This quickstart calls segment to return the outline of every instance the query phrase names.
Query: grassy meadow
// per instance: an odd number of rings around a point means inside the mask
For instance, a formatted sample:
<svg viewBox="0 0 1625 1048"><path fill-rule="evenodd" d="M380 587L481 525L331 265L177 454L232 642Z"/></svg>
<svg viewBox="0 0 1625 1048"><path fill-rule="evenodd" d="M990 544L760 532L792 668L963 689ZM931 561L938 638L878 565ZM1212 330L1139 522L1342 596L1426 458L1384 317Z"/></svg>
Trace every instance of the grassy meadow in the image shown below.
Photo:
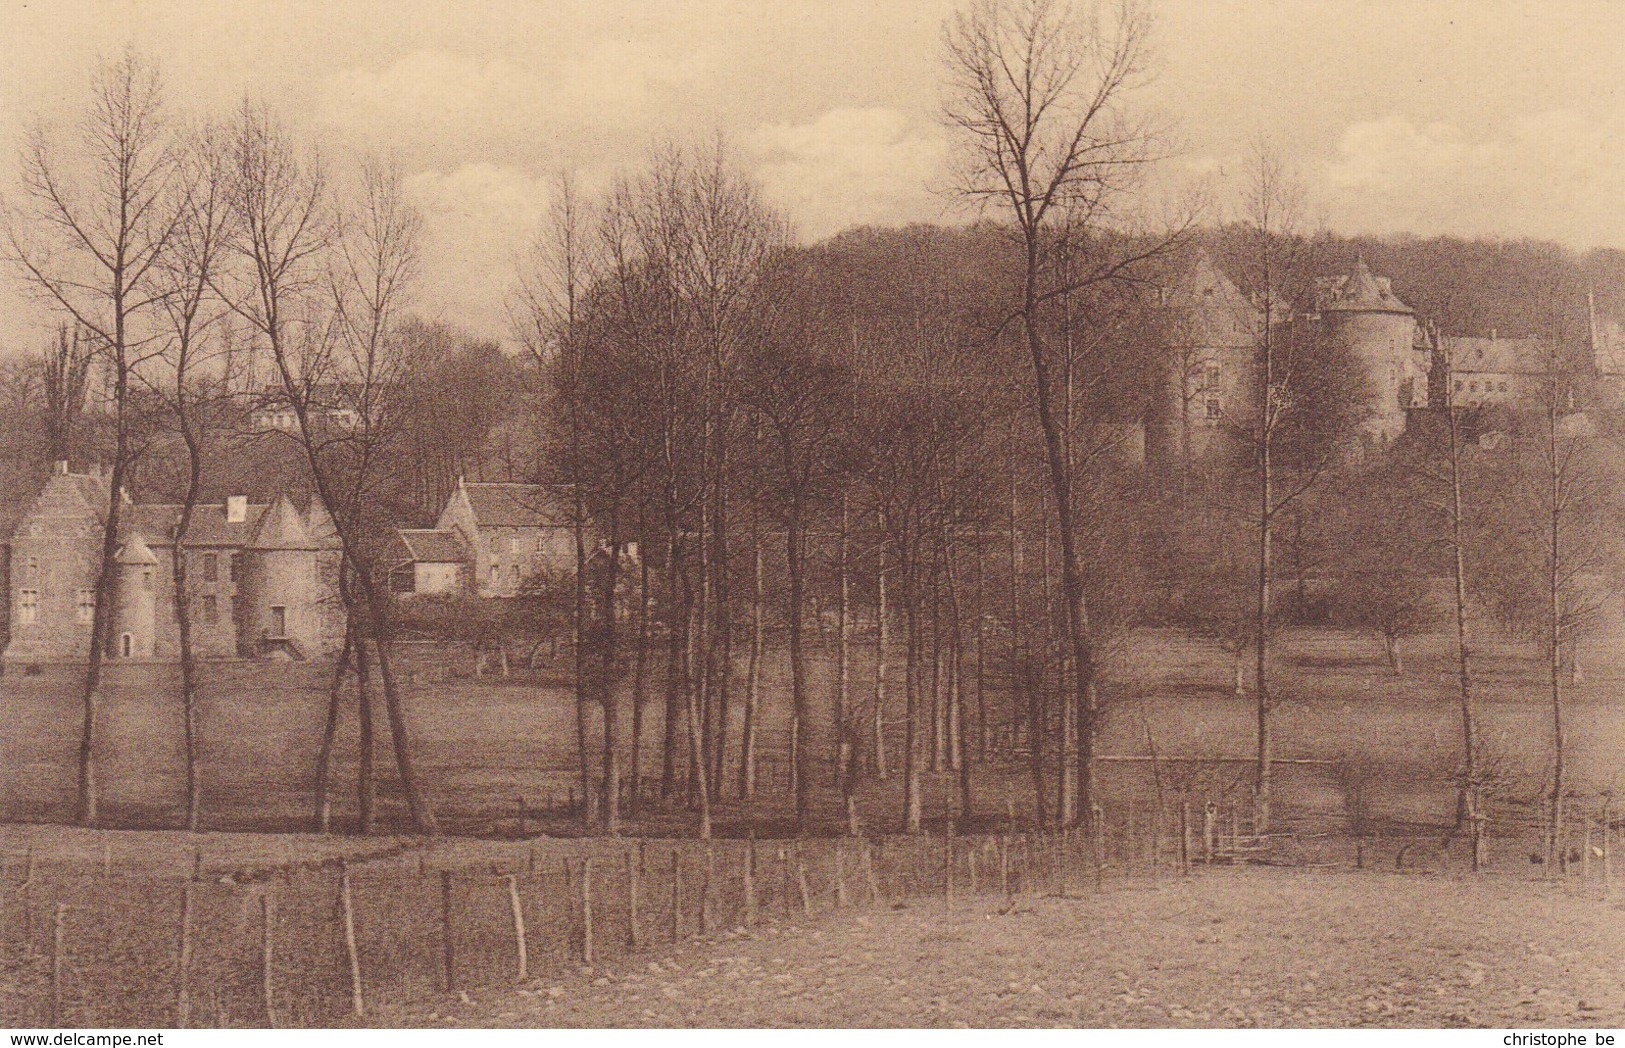
<svg viewBox="0 0 1625 1048"><path fill-rule="evenodd" d="M1404 675L1393 674L1373 637L1323 630L1293 630L1280 639L1272 671L1278 758L1340 759L1343 767L1285 766L1279 772L1281 812L1320 825L1346 819L1351 790L1376 818L1400 825L1448 822L1459 729L1448 636L1430 635L1409 641ZM574 778L574 706L556 667L474 679L467 652L413 652L407 694L426 784L451 831L510 834L521 798L536 828L569 833L563 812ZM1192 759L1159 768L1163 788L1219 797L1244 794L1251 768L1219 759L1249 757L1255 716L1250 697L1232 694L1229 658L1212 645L1171 630L1145 630L1124 639L1110 654L1098 753ZM201 750L207 826L234 830L306 829L330 669L327 665L218 663L205 668ZM96 740L108 824L153 828L177 825L184 776L175 668L124 666L110 671ZM47 666L42 674L0 676L0 816L14 822L70 819L80 711L77 668ZM1480 653L1478 681L1484 737L1505 803L1534 798L1550 765L1550 710L1540 661L1529 647L1498 641ZM1593 797L1625 785L1625 706L1618 698L1625 667L1610 637L1583 650L1584 680L1565 685L1570 775L1576 793ZM764 669L761 739L765 792L752 817L782 818L788 703L783 660L774 656ZM993 816L1012 802L1025 812L1032 787L1021 757L995 749L993 762L974 771L979 810ZM1145 794L1153 777L1148 763L1103 762L1102 793L1108 807ZM351 811L347 788L356 774L354 701L346 704L338 741L336 817L342 822ZM898 817L898 776L864 784L859 802L866 821L887 829ZM813 690L818 711L812 742L825 754L834 684L828 660L817 660ZM927 819L954 811L958 777L947 771L927 776ZM657 778L661 715L658 688L652 686L646 725L645 777ZM902 736L901 670L894 655L888 690L893 770ZM379 754L385 822L404 819L382 735ZM860 656L853 669L853 694L861 705L872 692L872 662ZM670 810L649 816L645 831L682 833L687 816ZM742 683L735 689L728 792L735 786ZM833 828L839 821L837 797L821 782L820 802ZM722 833L738 828L739 806L726 803L717 811ZM989 685L988 705L995 730L1009 703ZM974 676L967 659L966 714L974 726Z"/></svg>

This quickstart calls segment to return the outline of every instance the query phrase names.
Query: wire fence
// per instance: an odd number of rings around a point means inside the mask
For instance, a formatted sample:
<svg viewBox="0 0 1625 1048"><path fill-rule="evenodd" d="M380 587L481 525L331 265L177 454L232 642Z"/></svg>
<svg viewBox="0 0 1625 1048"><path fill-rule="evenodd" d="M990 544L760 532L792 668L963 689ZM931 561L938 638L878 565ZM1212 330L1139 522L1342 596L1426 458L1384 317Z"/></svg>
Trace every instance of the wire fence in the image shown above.
<svg viewBox="0 0 1625 1048"><path fill-rule="evenodd" d="M105 849L100 862L27 854L7 856L0 899L0 1022L21 1027L319 1026L366 1021L376 1008L484 987L522 984L692 939L777 921L792 923L839 911L978 897L1004 907L1035 893L1071 894L1100 889L1109 877L1174 877L1205 865L1257 862L1425 869L1444 861L1443 852L1424 855L1415 841L1309 833L1260 833L1248 804L1234 797L1181 794L1163 803L1097 813L1098 834L1018 832L765 840L610 839L457 842L442 852L421 850L218 873L199 860L165 871L125 868ZM1570 818L1570 874L1611 890L1617 819L1585 808Z"/></svg>

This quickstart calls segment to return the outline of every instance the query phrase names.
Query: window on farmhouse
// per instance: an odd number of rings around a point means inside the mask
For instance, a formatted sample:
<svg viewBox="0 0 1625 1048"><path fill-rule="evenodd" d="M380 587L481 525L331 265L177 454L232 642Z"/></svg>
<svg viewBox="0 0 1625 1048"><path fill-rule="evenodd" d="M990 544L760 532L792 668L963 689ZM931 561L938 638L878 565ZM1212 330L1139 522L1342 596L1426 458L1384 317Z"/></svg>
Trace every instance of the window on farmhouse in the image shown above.
<svg viewBox="0 0 1625 1048"><path fill-rule="evenodd" d="M90 623L94 620L95 600L94 589L81 589L77 591L76 612L77 621L81 623Z"/></svg>
<svg viewBox="0 0 1625 1048"><path fill-rule="evenodd" d="M240 552L233 552L229 555L228 566L228 572L229 580L235 584L241 582L241 563L242 557Z"/></svg>
<svg viewBox="0 0 1625 1048"><path fill-rule="evenodd" d="M218 622L219 612L217 598L213 595L204 595L200 601L201 621L206 624L214 624Z"/></svg>
<svg viewBox="0 0 1625 1048"><path fill-rule="evenodd" d="M39 591L35 589L21 589L19 593L19 622L25 625L38 622L39 616Z"/></svg>
<svg viewBox="0 0 1625 1048"><path fill-rule="evenodd" d="M1220 400L1216 398L1210 398L1206 400L1205 411L1206 418L1210 420L1218 420L1222 418L1222 405Z"/></svg>
<svg viewBox="0 0 1625 1048"><path fill-rule="evenodd" d="M202 558L204 580L208 582L215 582L218 578L218 555L214 553L205 553Z"/></svg>

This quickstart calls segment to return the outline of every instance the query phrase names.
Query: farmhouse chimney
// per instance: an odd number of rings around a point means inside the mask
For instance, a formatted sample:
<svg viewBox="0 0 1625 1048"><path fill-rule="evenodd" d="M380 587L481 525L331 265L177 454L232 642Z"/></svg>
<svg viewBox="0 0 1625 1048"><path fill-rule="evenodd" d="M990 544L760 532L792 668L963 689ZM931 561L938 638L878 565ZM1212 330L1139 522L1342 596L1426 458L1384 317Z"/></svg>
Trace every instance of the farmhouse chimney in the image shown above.
<svg viewBox="0 0 1625 1048"><path fill-rule="evenodd" d="M61 475L65 476L69 474L69 461L65 459L59 460L55 463L57 475Z"/></svg>
<svg viewBox="0 0 1625 1048"><path fill-rule="evenodd" d="M226 523L245 523L247 513L247 497L242 495L234 495L226 497L225 508Z"/></svg>

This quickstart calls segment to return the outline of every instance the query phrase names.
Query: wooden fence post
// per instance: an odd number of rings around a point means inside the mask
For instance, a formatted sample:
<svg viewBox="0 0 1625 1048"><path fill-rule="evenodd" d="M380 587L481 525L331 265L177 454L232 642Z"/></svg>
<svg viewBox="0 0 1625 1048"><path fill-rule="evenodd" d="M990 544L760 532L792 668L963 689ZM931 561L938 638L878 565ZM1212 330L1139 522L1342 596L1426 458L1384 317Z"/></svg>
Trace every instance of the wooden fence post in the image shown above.
<svg viewBox="0 0 1625 1048"><path fill-rule="evenodd" d="M50 978L50 1012L51 1026L60 1027L64 1025L62 1003L63 976L66 962L66 942L65 921L67 909L66 904L58 902L54 910Z"/></svg>
<svg viewBox="0 0 1625 1048"><path fill-rule="evenodd" d="M972 842L966 849L968 891L973 896L979 893L977 858L978 847Z"/></svg>
<svg viewBox="0 0 1625 1048"><path fill-rule="evenodd" d="M38 954L34 930L34 918L32 904L32 886L35 876L35 847L31 841L27 846L25 858L25 874L24 879L18 890L22 900L23 918L23 933L26 955L30 958L35 958Z"/></svg>
<svg viewBox="0 0 1625 1048"><path fill-rule="evenodd" d="M674 845L671 858L670 924L671 939L673 943L680 941L681 923L681 850Z"/></svg>
<svg viewBox="0 0 1625 1048"><path fill-rule="evenodd" d="M812 912L812 905L803 849L798 844L795 849L796 859L796 873L801 903L802 916L810 916Z"/></svg>
<svg viewBox="0 0 1625 1048"><path fill-rule="evenodd" d="M581 892L580 896L582 919L582 962L590 967L594 962L594 940L592 894L592 858L584 857L581 861Z"/></svg>
<svg viewBox="0 0 1625 1048"><path fill-rule="evenodd" d="M1602 828L1603 836L1603 853L1602 860L1604 889L1605 893L1611 893L1612 885L1612 841L1613 837L1612 826L1611 805L1605 802L1603 810L1603 824Z"/></svg>
<svg viewBox="0 0 1625 1048"><path fill-rule="evenodd" d="M705 936L712 934L712 883L714 868L714 851L711 842L707 841L705 851L705 859L702 875L700 919L700 935Z"/></svg>
<svg viewBox="0 0 1625 1048"><path fill-rule="evenodd" d="M190 1024L189 972L193 949L192 944L191 927L194 896L194 881L188 880L183 883L181 913L177 953L176 1014L176 1027L188 1028Z"/></svg>
<svg viewBox="0 0 1625 1048"><path fill-rule="evenodd" d="M446 993L455 992L455 952L454 929L452 912L453 904L453 873L449 870L442 870L441 877L442 980Z"/></svg>
<svg viewBox="0 0 1625 1048"><path fill-rule="evenodd" d="M834 843L834 873L836 906L843 909L848 906L848 895L845 875L844 846L841 838L835 838Z"/></svg>
<svg viewBox="0 0 1625 1048"><path fill-rule="evenodd" d="M1203 812L1203 863L1211 866L1214 862L1217 849L1217 805L1210 800L1204 803Z"/></svg>
<svg viewBox="0 0 1625 1048"><path fill-rule="evenodd" d="M757 904L755 880L757 854L755 837L751 836L747 841L744 867L742 873L742 885L744 912L744 922L747 928L754 926L757 918Z"/></svg>
<svg viewBox="0 0 1625 1048"><path fill-rule="evenodd" d="M1182 875L1188 875L1190 871L1190 852L1191 836L1189 802L1182 799L1180 809L1180 867Z"/></svg>
<svg viewBox="0 0 1625 1048"><path fill-rule="evenodd" d="M628 946L630 950L638 950L640 941L639 893L645 844L639 840L636 850L629 850L625 855L627 890L628 925Z"/></svg>
<svg viewBox="0 0 1625 1048"><path fill-rule="evenodd" d="M340 896L343 931L350 977L353 1015L358 1018L365 1017L365 1007L357 941L355 929L353 896L349 869L347 863L340 861Z"/></svg>
<svg viewBox="0 0 1625 1048"><path fill-rule="evenodd" d="M261 989L267 1027L276 1027L276 1020L274 1005L274 924L275 908L273 894L276 883L273 879L267 883L261 895Z"/></svg>
<svg viewBox="0 0 1625 1048"><path fill-rule="evenodd" d="M525 982L528 978L528 944L521 897L518 886L517 875L509 874L505 879L508 891L517 958L516 982Z"/></svg>
<svg viewBox="0 0 1625 1048"><path fill-rule="evenodd" d="M943 871L943 883L942 896L945 910L951 907L954 848L954 837L951 822L945 831L944 837L942 861Z"/></svg>
<svg viewBox="0 0 1625 1048"><path fill-rule="evenodd" d="M1104 828L1103 812L1098 804L1092 804L1092 819L1093 831L1090 835L1091 856L1094 875L1094 886L1097 893L1103 889L1105 862L1103 848Z"/></svg>
<svg viewBox="0 0 1625 1048"><path fill-rule="evenodd" d="M999 835L1000 891L1005 900L1007 907L1013 903L1013 897L1010 873L1010 840L1008 832Z"/></svg>
<svg viewBox="0 0 1625 1048"><path fill-rule="evenodd" d="M880 888L880 884L874 861L873 846L865 840L863 853L866 877L871 905L878 907L882 904L882 894Z"/></svg>
<svg viewBox="0 0 1625 1048"><path fill-rule="evenodd" d="M784 914L787 918L792 913L792 904L793 878L791 864L785 847L781 846L777 850L777 856L782 872L782 905Z"/></svg>
<svg viewBox="0 0 1625 1048"><path fill-rule="evenodd" d="M113 864L112 855L112 846L110 841L104 841L102 847L102 876L105 878L110 878L112 874L112 868Z"/></svg>

